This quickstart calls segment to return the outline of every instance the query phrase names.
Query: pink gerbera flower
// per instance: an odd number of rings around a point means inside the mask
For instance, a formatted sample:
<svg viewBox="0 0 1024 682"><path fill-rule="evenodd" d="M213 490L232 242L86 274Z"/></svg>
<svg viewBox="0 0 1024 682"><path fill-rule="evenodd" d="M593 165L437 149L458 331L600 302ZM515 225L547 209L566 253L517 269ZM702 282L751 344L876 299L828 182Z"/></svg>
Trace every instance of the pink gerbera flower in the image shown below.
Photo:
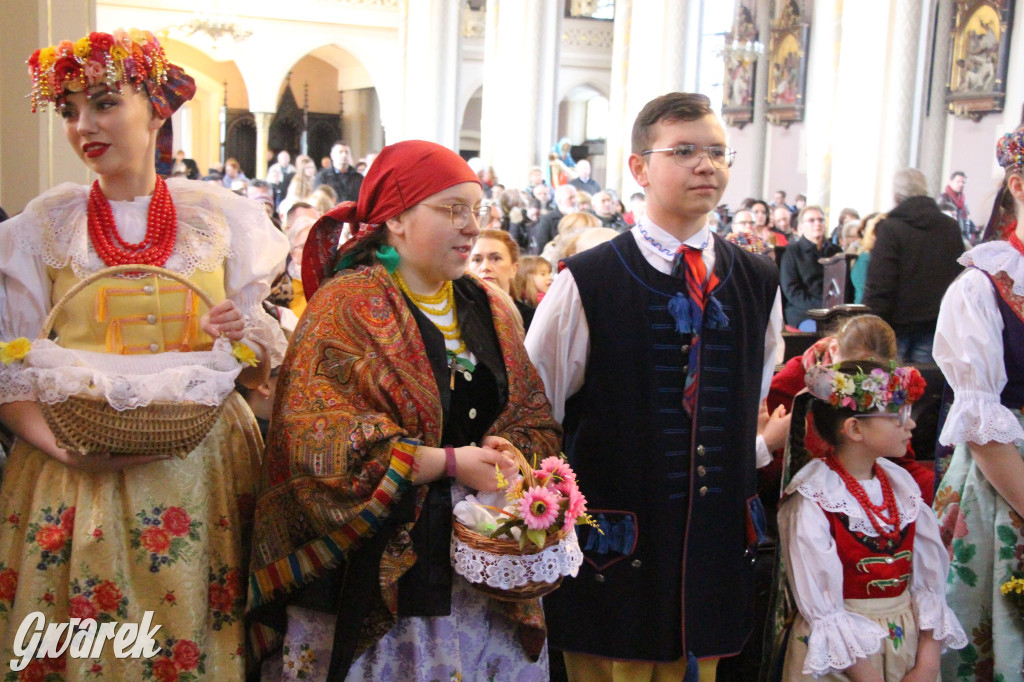
<svg viewBox="0 0 1024 682"><path fill-rule="evenodd" d="M560 479L563 480L575 480L576 476L572 469L566 461L556 456L550 456L541 461L541 471L549 475L545 479L549 477L554 477L556 481Z"/></svg>
<svg viewBox="0 0 1024 682"><path fill-rule="evenodd" d="M519 511L528 528L538 530L545 530L553 524L559 514L559 502L557 494L546 488L538 486L534 486L524 493L523 497L519 502Z"/></svg>
<svg viewBox="0 0 1024 682"><path fill-rule="evenodd" d="M568 493L568 504L565 511L564 527L568 528L572 527L579 516L586 512L586 499L577 487Z"/></svg>

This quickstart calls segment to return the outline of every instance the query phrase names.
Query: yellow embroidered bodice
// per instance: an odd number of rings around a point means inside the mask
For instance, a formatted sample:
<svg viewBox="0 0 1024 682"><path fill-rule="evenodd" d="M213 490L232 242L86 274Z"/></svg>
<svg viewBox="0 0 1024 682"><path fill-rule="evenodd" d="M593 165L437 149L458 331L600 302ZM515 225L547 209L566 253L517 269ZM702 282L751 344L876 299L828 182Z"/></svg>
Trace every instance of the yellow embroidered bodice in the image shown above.
<svg viewBox="0 0 1024 682"><path fill-rule="evenodd" d="M183 351L208 350L212 345L212 338L199 330L199 320L207 311L200 298L188 288L176 281L152 276L139 278L105 277L89 285L64 306L53 325L62 347L119 354L142 354L169 351ZM189 279L212 298L215 303L225 299L223 266L211 272L195 270ZM50 268L49 273L53 283L51 303L55 303L79 280L68 266L59 270Z"/></svg>

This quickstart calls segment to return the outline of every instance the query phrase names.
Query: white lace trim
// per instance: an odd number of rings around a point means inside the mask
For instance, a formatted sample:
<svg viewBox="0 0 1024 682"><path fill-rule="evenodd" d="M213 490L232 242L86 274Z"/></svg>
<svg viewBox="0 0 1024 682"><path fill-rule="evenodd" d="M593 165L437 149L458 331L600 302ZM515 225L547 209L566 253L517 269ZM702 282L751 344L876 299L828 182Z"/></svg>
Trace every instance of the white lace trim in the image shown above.
<svg viewBox="0 0 1024 682"><path fill-rule="evenodd" d="M846 487L839 475L830 469L823 460L814 459L799 471L787 488L786 494L798 493L814 502L827 512L842 513L849 518L850 530L874 537L878 535L866 513ZM910 476L898 466L880 458L878 462L890 479L898 507L901 528L916 520L921 500L919 488ZM881 502L880 482L875 479L861 482L870 499L877 504Z"/></svg>
<svg viewBox="0 0 1024 682"><path fill-rule="evenodd" d="M507 590L533 583L553 583L563 576L576 576L584 558L573 528L565 539L535 554L513 555L498 555L469 547L453 534L450 549L451 561L455 571L472 583L484 583L493 588Z"/></svg>
<svg viewBox="0 0 1024 682"><path fill-rule="evenodd" d="M1024 295L1024 257L1012 246L1007 241L998 240L978 245L964 253L957 261L965 267L972 265L992 275L1003 271L1013 280L1013 292L1018 295Z"/></svg>
<svg viewBox="0 0 1024 682"><path fill-rule="evenodd" d="M866 658L879 650L882 641L888 634L880 625L861 615L844 611L837 611L810 623L811 629L807 642L808 651L802 670L803 674L818 677L834 672L838 673L855 664L858 658Z"/></svg>
<svg viewBox="0 0 1024 682"><path fill-rule="evenodd" d="M946 603L946 599L944 593L937 593L926 590L916 590L912 588L911 591L913 607L918 630L932 630L932 635L934 639L942 642L944 652L947 648L961 649L968 644L968 639L956 616Z"/></svg>
<svg viewBox="0 0 1024 682"><path fill-rule="evenodd" d="M221 404L233 389L242 365L232 356L230 341L218 338L212 350L199 352L168 352L152 355L119 355L63 348L48 340L35 340L16 378L20 384L29 385L36 399L51 404L62 402L73 396L102 398L118 411L141 407L154 402L193 402L212 406Z"/></svg>
<svg viewBox="0 0 1024 682"><path fill-rule="evenodd" d="M57 269L70 265L74 274L81 279L106 267L88 240L86 215L89 187L64 183L44 193L30 203L25 210L33 216L32 220L21 222L14 236L18 247L31 255L40 257L47 266ZM177 239L173 250L164 267L189 277L197 269L208 272L215 270L226 259L232 257L230 231L219 195L200 184L173 179L166 181L178 214ZM148 211L149 197L138 197L132 210L143 212ZM130 202L111 202L119 207ZM263 210L254 203L254 209Z"/></svg>
<svg viewBox="0 0 1024 682"><path fill-rule="evenodd" d="M954 445L964 442L986 443L990 442L1011 443L1024 440L1024 431L1017 416L1008 408L1001 404L999 396L988 392L966 389L958 389L939 438L941 444Z"/></svg>

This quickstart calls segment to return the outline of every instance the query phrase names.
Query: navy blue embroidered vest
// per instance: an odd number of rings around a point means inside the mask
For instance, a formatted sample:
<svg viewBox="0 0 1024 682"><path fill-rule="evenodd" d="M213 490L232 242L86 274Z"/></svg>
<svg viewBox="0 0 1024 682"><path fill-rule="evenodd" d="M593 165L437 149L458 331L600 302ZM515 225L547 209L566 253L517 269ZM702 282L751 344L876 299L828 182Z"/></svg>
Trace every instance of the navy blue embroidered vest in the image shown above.
<svg viewBox="0 0 1024 682"><path fill-rule="evenodd" d="M577 473L591 510L606 529L606 537L581 530L586 559L579 576L544 599L551 644L557 648L617 658L671 661L690 651L701 657L738 652L752 627L752 555L749 537L749 504L756 496L755 437L766 328L778 284L777 270L765 260L715 238L717 287L714 291L730 321L725 329L703 331L697 404L692 421L680 407L689 351L666 307L670 296L686 290L683 281L657 271L646 262L630 232L618 238L566 261L579 289L590 332L590 350L583 388L566 402L565 451Z"/></svg>

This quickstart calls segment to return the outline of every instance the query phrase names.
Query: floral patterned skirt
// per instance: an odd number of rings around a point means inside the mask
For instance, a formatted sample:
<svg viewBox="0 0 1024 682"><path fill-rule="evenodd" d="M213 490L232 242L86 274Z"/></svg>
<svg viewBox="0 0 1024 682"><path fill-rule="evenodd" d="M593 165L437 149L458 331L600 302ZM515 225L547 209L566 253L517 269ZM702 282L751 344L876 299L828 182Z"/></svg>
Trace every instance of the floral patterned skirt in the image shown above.
<svg viewBox="0 0 1024 682"><path fill-rule="evenodd" d="M399 618L396 626L354 662L347 677L349 681L401 680L405 682L493 682L497 680L513 682L541 682L549 679L547 644L536 663L528 661L516 635L516 624L491 608L492 602L487 596L472 588L466 580L456 575L453 582L451 616ZM298 607L288 606L288 628L282 652L263 662L260 679L267 682L281 680L326 680L333 646L335 616Z"/></svg>
<svg viewBox="0 0 1024 682"><path fill-rule="evenodd" d="M846 611L862 615L877 623L890 634L882 640L879 652L868 657L874 668L883 673L883 678L888 682L899 682L915 665L918 642L918 633L909 589L899 596L889 598L844 600L844 607ZM782 679L788 681L807 680L802 671L807 652L806 639L810 634L810 625L798 614L790 635ZM833 682L848 681L850 677L841 673L833 673L815 679Z"/></svg>
<svg viewBox="0 0 1024 682"><path fill-rule="evenodd" d="M935 507L943 540L950 552L951 564L945 598L962 625L970 643L964 649L945 652L942 665L943 680L990 680L1007 682L1021 680L1024 661L1024 628L1000 590L1000 585L1011 577L1012 572L1024 569L1024 521L995 490L977 467L966 445L958 444L935 498ZM1018 411L1017 417L1024 426L1024 417Z"/></svg>
<svg viewBox="0 0 1024 682"><path fill-rule="evenodd" d="M0 658L4 681L56 679L94 682L153 679L165 682L190 682L198 679L243 680L245 672L243 621L249 533L262 443L250 410L238 394L231 395L210 435L186 458L154 462L113 473L84 473L68 468L21 441L10 455L0 494ZM20 672L9 671L17 630L28 615L40 611L48 623L68 623L70 618L94 618L97 622L140 623L146 611L152 611L151 627L160 626L153 638L161 649L152 659L115 659L113 643L105 643L98 659L59 658L35 660Z"/></svg>

